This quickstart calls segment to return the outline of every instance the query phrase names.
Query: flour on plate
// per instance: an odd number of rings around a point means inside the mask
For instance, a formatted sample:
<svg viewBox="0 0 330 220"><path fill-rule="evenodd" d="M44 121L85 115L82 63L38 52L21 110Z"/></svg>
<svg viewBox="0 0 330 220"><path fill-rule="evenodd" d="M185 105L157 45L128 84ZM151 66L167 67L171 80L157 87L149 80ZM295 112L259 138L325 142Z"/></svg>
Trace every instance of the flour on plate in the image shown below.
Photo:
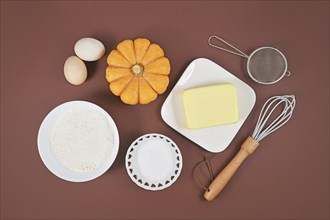
<svg viewBox="0 0 330 220"><path fill-rule="evenodd" d="M76 106L63 112L56 121L51 132L51 149L54 155L59 162L66 167L72 170L80 172L92 171L98 169L110 156L114 147L114 132L106 117L94 109L81 106Z"/></svg>

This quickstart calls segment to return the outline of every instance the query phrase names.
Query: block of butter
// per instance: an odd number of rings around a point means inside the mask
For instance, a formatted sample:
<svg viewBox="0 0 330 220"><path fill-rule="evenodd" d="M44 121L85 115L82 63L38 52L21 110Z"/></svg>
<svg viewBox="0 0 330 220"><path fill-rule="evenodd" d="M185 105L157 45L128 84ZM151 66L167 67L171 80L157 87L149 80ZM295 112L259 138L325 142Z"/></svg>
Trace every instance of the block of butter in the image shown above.
<svg viewBox="0 0 330 220"><path fill-rule="evenodd" d="M237 99L237 95L235 86L231 84L215 84L217 85L212 85L188 89L183 91L183 100L186 122L186 126L190 129L195 129L208 127L229 124L237 122L239 117Z"/></svg>

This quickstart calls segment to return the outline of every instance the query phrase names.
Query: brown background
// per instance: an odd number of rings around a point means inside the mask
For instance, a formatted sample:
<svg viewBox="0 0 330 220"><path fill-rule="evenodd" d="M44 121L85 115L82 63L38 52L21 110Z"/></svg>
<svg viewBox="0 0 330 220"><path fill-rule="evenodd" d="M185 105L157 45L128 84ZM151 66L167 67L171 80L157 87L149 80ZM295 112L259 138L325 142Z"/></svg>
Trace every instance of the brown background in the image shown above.
<svg viewBox="0 0 330 220"><path fill-rule="evenodd" d="M199 1L160 2L64 1L1 1L1 219L226 219L329 219L329 1L233 1ZM285 126L262 141L260 149L244 164L219 198L209 204L202 197L202 192L194 182L192 176L193 166L209 153L175 132L161 120L160 111L163 102L189 63L199 57L209 58L234 74L253 87L257 95L256 106L227 150L214 156L212 162L215 172L219 172L238 150L241 143L253 130L261 107L268 97L279 94L296 94L297 104L293 118ZM48 112L59 104L72 100L86 100L98 104L109 112L117 124L120 135L120 151L112 168L101 177L86 183L72 183L64 181L51 174L43 164L38 154L36 141L39 125ZM99 61L88 64L89 76L85 84L78 86L68 85L63 76L63 65L66 58L74 54L73 47L77 40L86 36L98 38L105 44L108 53L120 41L127 38L146 37L163 47L172 64L171 80L168 90L153 103L145 106L127 106L109 92L105 78L106 56ZM145 191L134 184L127 175L124 163L126 151L131 142L139 136L151 132L157 132L168 136L176 142L182 151L184 162L182 174L174 185L166 190L155 192ZM248 78L242 58L210 48L206 41L211 34L218 34L248 53L261 46L269 45L279 48L287 57L292 75L271 86L258 85Z"/></svg>

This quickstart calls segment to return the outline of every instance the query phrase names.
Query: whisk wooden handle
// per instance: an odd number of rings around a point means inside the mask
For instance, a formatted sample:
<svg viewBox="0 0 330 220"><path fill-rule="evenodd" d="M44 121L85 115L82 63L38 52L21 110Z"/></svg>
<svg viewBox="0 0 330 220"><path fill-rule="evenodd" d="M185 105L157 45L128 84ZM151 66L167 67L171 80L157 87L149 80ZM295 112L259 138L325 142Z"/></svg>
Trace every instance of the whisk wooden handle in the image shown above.
<svg viewBox="0 0 330 220"><path fill-rule="evenodd" d="M259 145L259 143L251 137L248 137L242 145L239 151L236 155L229 163L220 173L213 181L210 185L208 189L205 193L204 196L206 200L211 201L223 190L229 181L243 162L246 158L256 150Z"/></svg>

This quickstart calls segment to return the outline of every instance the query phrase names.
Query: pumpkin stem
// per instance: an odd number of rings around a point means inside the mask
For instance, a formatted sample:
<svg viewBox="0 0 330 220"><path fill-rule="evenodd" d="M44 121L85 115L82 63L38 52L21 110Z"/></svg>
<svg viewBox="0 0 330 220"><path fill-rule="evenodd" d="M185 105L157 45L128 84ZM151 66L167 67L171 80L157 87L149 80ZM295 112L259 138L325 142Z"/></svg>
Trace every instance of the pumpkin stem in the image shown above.
<svg viewBox="0 0 330 220"><path fill-rule="evenodd" d="M140 76L143 72L143 67L141 65L137 64L135 64L131 69L131 70L135 76Z"/></svg>

